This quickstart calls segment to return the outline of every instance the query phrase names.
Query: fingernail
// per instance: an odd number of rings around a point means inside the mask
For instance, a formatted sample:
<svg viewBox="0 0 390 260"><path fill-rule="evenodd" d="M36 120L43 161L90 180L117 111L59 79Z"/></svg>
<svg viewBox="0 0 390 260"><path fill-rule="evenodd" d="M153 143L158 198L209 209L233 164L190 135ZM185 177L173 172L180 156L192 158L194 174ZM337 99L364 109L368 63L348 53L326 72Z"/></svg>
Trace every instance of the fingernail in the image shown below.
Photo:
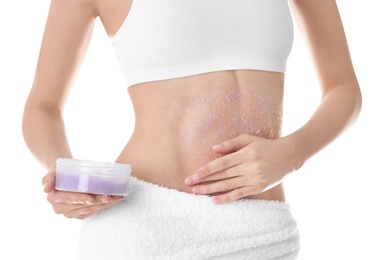
<svg viewBox="0 0 390 260"><path fill-rule="evenodd" d="M220 204L221 203L221 199L217 197L213 197L213 199L212 199L215 204Z"/></svg>
<svg viewBox="0 0 390 260"><path fill-rule="evenodd" d="M194 179L197 180L199 180L202 176L202 172L196 172L194 175Z"/></svg>
<svg viewBox="0 0 390 260"><path fill-rule="evenodd" d="M214 149L221 149L225 146L222 144L218 144L211 147Z"/></svg>
<svg viewBox="0 0 390 260"><path fill-rule="evenodd" d="M199 187L193 187L192 191L193 189L193 193L198 194L200 194L202 191L203 190Z"/></svg>
<svg viewBox="0 0 390 260"><path fill-rule="evenodd" d="M194 179L191 177L187 177L185 180L185 184L188 185L190 185L194 183Z"/></svg>
<svg viewBox="0 0 390 260"><path fill-rule="evenodd" d="M112 198L116 201L120 201L124 199L124 197L122 196L112 196Z"/></svg>
<svg viewBox="0 0 390 260"><path fill-rule="evenodd" d="M109 203L112 202L112 198L111 197L107 195L103 195L102 200L101 198L101 202L105 203Z"/></svg>

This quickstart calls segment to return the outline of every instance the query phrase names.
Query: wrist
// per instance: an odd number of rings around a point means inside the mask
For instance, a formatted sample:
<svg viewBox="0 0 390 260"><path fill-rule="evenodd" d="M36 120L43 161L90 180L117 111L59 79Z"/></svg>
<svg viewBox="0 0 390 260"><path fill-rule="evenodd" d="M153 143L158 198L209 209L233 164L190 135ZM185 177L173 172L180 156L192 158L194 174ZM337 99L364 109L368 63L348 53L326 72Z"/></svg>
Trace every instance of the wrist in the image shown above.
<svg viewBox="0 0 390 260"><path fill-rule="evenodd" d="M301 168L307 160L309 157L305 148L304 142L302 137L299 136L301 135L296 134L292 134L285 137L281 138L284 143L286 150L290 151L290 158L291 172L295 171Z"/></svg>

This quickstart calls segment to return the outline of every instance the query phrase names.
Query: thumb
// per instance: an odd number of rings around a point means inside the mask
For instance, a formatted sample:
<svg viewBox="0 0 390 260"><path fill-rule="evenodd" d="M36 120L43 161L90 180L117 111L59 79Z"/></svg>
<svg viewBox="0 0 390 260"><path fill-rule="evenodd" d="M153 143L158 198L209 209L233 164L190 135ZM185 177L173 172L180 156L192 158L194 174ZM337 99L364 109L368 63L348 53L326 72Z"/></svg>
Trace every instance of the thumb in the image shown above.
<svg viewBox="0 0 390 260"><path fill-rule="evenodd" d="M44 191L44 192L48 193L55 189L55 178L56 174L55 167L51 167L46 175L43 177L42 182L43 187Z"/></svg>
<svg viewBox="0 0 390 260"><path fill-rule="evenodd" d="M241 135L223 142L219 144L212 146L212 148L215 152L225 154L235 152L239 150L253 142L256 137L248 134L241 134Z"/></svg>

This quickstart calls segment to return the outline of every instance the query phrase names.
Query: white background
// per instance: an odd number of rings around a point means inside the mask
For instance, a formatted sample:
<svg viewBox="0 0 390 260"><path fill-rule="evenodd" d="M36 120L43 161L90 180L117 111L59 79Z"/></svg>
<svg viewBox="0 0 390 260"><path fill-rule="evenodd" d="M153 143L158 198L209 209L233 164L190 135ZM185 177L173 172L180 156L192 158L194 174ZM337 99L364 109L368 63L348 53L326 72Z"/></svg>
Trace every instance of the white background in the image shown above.
<svg viewBox="0 0 390 260"><path fill-rule="evenodd" d="M386 0L338 0L356 72L362 89L364 102L361 115L356 124L336 141L314 157L301 170L286 179L287 200L300 227L302 247L300 258L304 260L339 259L390 259L389 166L389 154L390 71L389 8ZM36 162L24 144L21 132L21 121L24 103L32 83L49 4L48 0L30 1L0 1L0 132L0 193L0 239L0 259L74 259L80 221L67 219L53 213L42 190L41 179L45 172L44 168ZM74 156L80 158L113 161L129 138L133 125L131 105L108 39L98 19L96 29L88 53L78 77L68 103L66 113L67 130ZM297 28L296 35L286 75L284 134L295 130L305 123L319 102L320 92L310 61Z"/></svg>

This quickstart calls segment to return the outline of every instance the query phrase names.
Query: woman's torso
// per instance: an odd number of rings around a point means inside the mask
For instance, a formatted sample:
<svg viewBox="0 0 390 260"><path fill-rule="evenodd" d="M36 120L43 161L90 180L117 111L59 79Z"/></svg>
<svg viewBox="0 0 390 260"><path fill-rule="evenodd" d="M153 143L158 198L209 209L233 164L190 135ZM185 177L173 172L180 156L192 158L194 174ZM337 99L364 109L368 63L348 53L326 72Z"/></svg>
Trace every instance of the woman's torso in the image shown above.
<svg viewBox="0 0 390 260"><path fill-rule="evenodd" d="M133 135L118 158L117 162L126 162L132 165L133 175L150 182L187 192L191 192L191 188L184 184L184 179L206 163L218 157L210 147L243 133L247 133L266 138L278 138L281 132L283 85L283 73L278 73L244 70L246 71L230 71L216 72L184 78L141 84L128 89L134 108L136 122ZM281 185L259 195L255 198L275 200L285 200Z"/></svg>
<svg viewBox="0 0 390 260"><path fill-rule="evenodd" d="M274 139L281 136L284 73L250 69L229 70L215 71L182 77L139 83L127 89L129 93L135 114L135 128L132 136L118 158L116 162L130 163L132 167L132 175L150 182L186 192L191 192L191 187L184 185L184 179L195 172L199 168L219 156L210 148L214 145L244 133L250 134L265 138ZM118 15L107 17L102 19L108 33L112 35L118 30L130 8L129 2L123 0L123 4L117 4L111 8L111 13ZM282 184L250 198L285 201Z"/></svg>

